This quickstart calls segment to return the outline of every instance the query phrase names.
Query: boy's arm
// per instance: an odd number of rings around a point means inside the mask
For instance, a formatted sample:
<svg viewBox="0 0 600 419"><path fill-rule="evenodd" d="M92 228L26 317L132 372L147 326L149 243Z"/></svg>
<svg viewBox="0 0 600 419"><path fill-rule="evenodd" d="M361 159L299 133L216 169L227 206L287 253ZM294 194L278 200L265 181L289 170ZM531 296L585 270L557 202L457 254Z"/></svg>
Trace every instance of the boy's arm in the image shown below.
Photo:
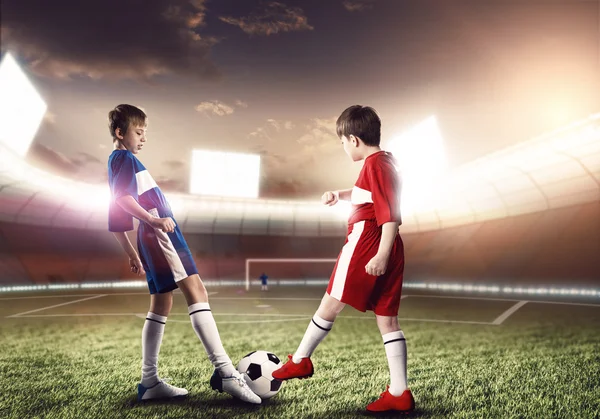
<svg viewBox="0 0 600 419"><path fill-rule="evenodd" d="M139 258L137 253L130 241L126 233L127 232L113 232L113 234L123 249L130 259L134 259Z"/></svg>
<svg viewBox="0 0 600 419"><path fill-rule="evenodd" d="M392 221L382 224L382 234L377 254L371 259L365 267L366 272L371 275L378 276L382 275L386 272L389 259L395 238L396 234L398 234L399 222Z"/></svg>
<svg viewBox="0 0 600 419"><path fill-rule="evenodd" d="M142 208L136 200L131 195L125 195L118 198L116 202L118 205L130 214L142 221L150 225L154 228L160 229L166 232L174 232L175 224L172 218L168 217L162 218L155 217Z"/></svg>
<svg viewBox="0 0 600 419"><path fill-rule="evenodd" d="M325 192L321 198L321 202L326 205L332 206L336 204L340 200L350 201L351 197L352 189L348 189L344 190L332 191Z"/></svg>
<svg viewBox="0 0 600 419"><path fill-rule="evenodd" d="M351 199L352 188L348 189L335 191L336 194L337 192L338 198L339 200L350 201Z"/></svg>
<svg viewBox="0 0 600 419"><path fill-rule="evenodd" d="M126 232L113 232L113 234L121 246L125 251L129 257L130 270L134 273L141 275L145 275L145 271L138 255L131 243Z"/></svg>
<svg viewBox="0 0 600 419"><path fill-rule="evenodd" d="M391 222L387 222L382 225L382 234L379 247L377 254L388 259L390 255L396 234L398 234L398 230L400 223L392 221Z"/></svg>
<svg viewBox="0 0 600 419"><path fill-rule="evenodd" d="M399 226L401 222L399 194L401 185L399 177L395 171L387 170L382 170L375 166L369 173L369 182L373 200L376 220L382 229L382 233L377 254L371 259L365 267L367 273L377 276L383 275L386 271L391 252L394 242L396 236L399 232Z"/></svg>

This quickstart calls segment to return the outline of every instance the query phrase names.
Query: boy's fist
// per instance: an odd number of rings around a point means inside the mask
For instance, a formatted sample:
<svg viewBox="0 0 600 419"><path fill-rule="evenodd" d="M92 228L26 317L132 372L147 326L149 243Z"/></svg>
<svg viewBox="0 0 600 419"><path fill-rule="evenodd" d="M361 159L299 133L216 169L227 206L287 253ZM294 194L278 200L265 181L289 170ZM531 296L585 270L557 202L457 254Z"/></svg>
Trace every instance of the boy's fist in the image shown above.
<svg viewBox="0 0 600 419"><path fill-rule="evenodd" d="M129 260L131 272L135 273L139 275L145 275L145 271L142 264L140 259L138 258L130 258L130 260Z"/></svg>
<svg viewBox="0 0 600 419"><path fill-rule="evenodd" d="M151 226L156 229L160 229L167 233L174 232L175 224L175 223L171 217L166 217L164 218L154 218L151 222Z"/></svg>
<svg viewBox="0 0 600 419"><path fill-rule="evenodd" d="M336 204L339 200L339 196L338 192L334 191L328 191L323 194L321 198L322 203L325 205L331 206Z"/></svg>

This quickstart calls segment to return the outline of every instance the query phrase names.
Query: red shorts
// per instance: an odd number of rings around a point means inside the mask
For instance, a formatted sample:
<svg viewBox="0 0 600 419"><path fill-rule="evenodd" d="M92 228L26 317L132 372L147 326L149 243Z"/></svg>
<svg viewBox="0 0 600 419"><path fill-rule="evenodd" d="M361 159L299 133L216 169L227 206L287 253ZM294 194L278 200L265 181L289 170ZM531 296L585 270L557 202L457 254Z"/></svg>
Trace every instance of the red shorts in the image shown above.
<svg viewBox="0 0 600 419"><path fill-rule="evenodd" d="M378 315L387 316L398 316L402 287L404 266L404 252L403 243L399 234L396 235L385 274L378 277L369 274L365 271L365 267L378 251L382 229L373 221L361 221L349 226L347 239L339 255L328 285L327 292L330 296L363 312L370 310Z"/></svg>

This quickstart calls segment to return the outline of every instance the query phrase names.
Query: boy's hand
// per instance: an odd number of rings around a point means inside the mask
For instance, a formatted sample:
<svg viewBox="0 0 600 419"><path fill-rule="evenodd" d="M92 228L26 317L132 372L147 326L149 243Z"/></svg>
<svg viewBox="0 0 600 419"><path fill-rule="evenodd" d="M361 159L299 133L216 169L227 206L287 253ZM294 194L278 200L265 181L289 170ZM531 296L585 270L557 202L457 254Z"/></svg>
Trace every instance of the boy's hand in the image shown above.
<svg viewBox="0 0 600 419"><path fill-rule="evenodd" d="M328 191L323 194L321 198L322 203L325 205L331 206L336 204L337 203L339 199L339 195L337 191Z"/></svg>
<svg viewBox="0 0 600 419"><path fill-rule="evenodd" d="M371 275L375 276L379 276L383 275L386 271L389 258L381 255L377 254L369 261L365 267L366 272Z"/></svg>
<svg viewBox="0 0 600 419"><path fill-rule="evenodd" d="M142 264L140 259L138 258L130 258L129 260L131 272L135 273L141 276L141 275L145 275L145 271Z"/></svg>
<svg viewBox="0 0 600 419"><path fill-rule="evenodd" d="M160 229L167 233L172 232L173 232L175 227L175 223L171 217L166 217L164 218L153 218L150 223L153 228Z"/></svg>

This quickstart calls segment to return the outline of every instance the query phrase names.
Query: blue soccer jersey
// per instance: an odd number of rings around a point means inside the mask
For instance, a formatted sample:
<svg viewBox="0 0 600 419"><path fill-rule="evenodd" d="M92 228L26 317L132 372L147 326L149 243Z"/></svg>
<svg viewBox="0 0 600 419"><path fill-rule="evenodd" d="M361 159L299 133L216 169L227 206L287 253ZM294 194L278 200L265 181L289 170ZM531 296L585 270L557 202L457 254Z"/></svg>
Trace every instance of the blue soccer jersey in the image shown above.
<svg viewBox="0 0 600 419"><path fill-rule="evenodd" d="M177 286L177 282L193 274L198 273L190 251L175 219L166 198L148 171L138 159L129 150L114 150L108 160L108 175L112 198L109 209L109 232L123 232L133 230L133 216L120 207L116 202L118 198L128 195L132 196L140 206L154 216L161 218L172 217L176 225L174 233L167 233L140 221L137 236L137 243L140 258L146 274L149 287L151 294L173 291Z"/></svg>

